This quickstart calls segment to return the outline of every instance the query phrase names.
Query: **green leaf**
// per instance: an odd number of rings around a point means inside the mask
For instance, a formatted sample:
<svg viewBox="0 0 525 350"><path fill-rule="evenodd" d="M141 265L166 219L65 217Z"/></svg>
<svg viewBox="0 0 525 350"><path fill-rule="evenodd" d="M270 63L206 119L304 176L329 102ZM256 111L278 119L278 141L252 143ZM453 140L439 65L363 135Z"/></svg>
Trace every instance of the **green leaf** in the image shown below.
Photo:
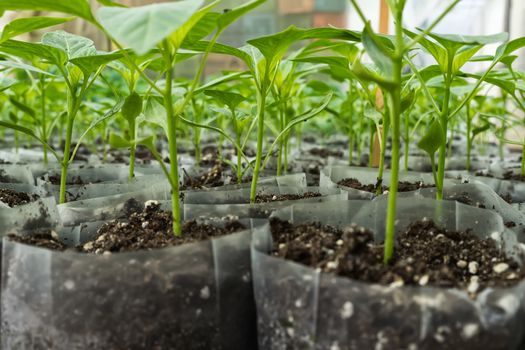
<svg viewBox="0 0 525 350"><path fill-rule="evenodd" d="M95 20L91 12L90 6L88 0L0 0L0 11L11 10L21 10L44 11L64 13L74 15L82 18L90 22L95 23Z"/></svg>
<svg viewBox="0 0 525 350"><path fill-rule="evenodd" d="M269 62L281 59L292 44L299 41L311 39L334 39L352 41L360 41L360 35L353 31L343 29L331 28L325 28L303 29L292 26L287 29L279 33L254 39L248 41L249 44L257 48Z"/></svg>
<svg viewBox="0 0 525 350"><path fill-rule="evenodd" d="M141 97L137 93L133 92L133 93L129 95L126 99L122 108L121 112L124 118L131 124L142 112L143 105L143 101Z"/></svg>
<svg viewBox="0 0 525 350"><path fill-rule="evenodd" d="M154 4L133 8L103 7L98 10L97 17L102 25L115 40L133 49L137 54L141 55L146 53L177 30L190 20L204 2L204 0L188 0L184 1Z"/></svg>
<svg viewBox="0 0 525 350"><path fill-rule="evenodd" d="M111 148L118 149L123 149L130 148L133 144L132 142L125 139L121 136L115 133L111 133L109 139L109 143Z"/></svg>
<svg viewBox="0 0 525 350"><path fill-rule="evenodd" d="M12 104L19 110L25 114L31 117L31 118L35 118L36 114L35 110L26 104L23 103L17 100L13 97L10 97L9 99Z"/></svg>
<svg viewBox="0 0 525 350"><path fill-rule="evenodd" d="M430 55L432 55L438 64L442 72L448 72L448 53L446 49L442 47L438 44L431 41L425 38L421 38L420 44L426 52L427 51ZM415 39L419 35L415 33L404 29L405 34L407 34L410 38Z"/></svg>
<svg viewBox="0 0 525 350"><path fill-rule="evenodd" d="M211 48L210 52L212 53L233 56L238 58L242 60L248 66L250 70L253 70L255 64L251 56L247 52L242 50L225 44L215 43ZM211 42L207 41L198 41L198 42L183 44L183 48L200 52L205 52L208 48Z"/></svg>
<svg viewBox="0 0 525 350"><path fill-rule="evenodd" d="M496 51L495 59L496 61L500 61L507 56L508 56L514 52L524 47L525 47L525 37L522 37L517 39L509 41L510 42L500 45Z"/></svg>
<svg viewBox="0 0 525 350"><path fill-rule="evenodd" d="M387 90L391 90L396 87L394 82L383 77L363 66L360 60L356 60L353 65L352 68L353 73L359 78L365 81L370 81L375 83Z"/></svg>
<svg viewBox="0 0 525 350"><path fill-rule="evenodd" d="M202 8L197 11L181 26L173 33L169 37L170 41L175 48L179 49L187 36L199 21L214 7L222 0L217 0Z"/></svg>
<svg viewBox="0 0 525 350"><path fill-rule="evenodd" d="M479 36L467 35L443 34L429 33L429 36L438 42L444 47L447 48L451 46L461 47L467 45L482 45L482 46L495 43L507 41L509 37L509 33L501 33L490 35Z"/></svg>
<svg viewBox="0 0 525 350"><path fill-rule="evenodd" d="M56 17L32 17L28 18L20 18L14 20L4 27L0 40L2 42L17 36L21 34L28 33L36 30L53 26L65 23L74 19L73 17L62 18Z"/></svg>
<svg viewBox="0 0 525 350"><path fill-rule="evenodd" d="M255 0L233 9L221 15L221 16L218 20L218 26L219 30L223 30L242 16L256 8L262 4L266 2L266 0Z"/></svg>
<svg viewBox="0 0 525 350"><path fill-rule="evenodd" d="M460 71L460 70L480 49L484 46L478 45L476 46L466 46L459 49L454 56L452 66L452 72L455 74Z"/></svg>
<svg viewBox="0 0 525 350"><path fill-rule="evenodd" d="M166 112L163 105L158 98L149 98L146 103L144 110L144 114L147 121L162 127L165 132L168 132L168 127L166 117Z"/></svg>
<svg viewBox="0 0 525 350"><path fill-rule="evenodd" d="M6 53L15 56L31 61L36 57L38 57L49 63L59 66L64 66L67 61L67 56L65 52L52 46L36 43L25 42L13 40L8 40L0 44L0 52Z"/></svg>
<svg viewBox="0 0 525 350"><path fill-rule="evenodd" d="M106 65L111 62L119 59L123 57L123 54L118 51L111 53L99 53L94 55L78 57L71 59L70 62L75 65L82 70L84 76L88 76L97 70L102 66Z"/></svg>
<svg viewBox="0 0 525 350"><path fill-rule="evenodd" d="M79 57L96 55L97 52L93 41L87 38L69 33L61 30L57 31L45 33L42 39L43 44L57 48L65 52L70 60Z"/></svg>
<svg viewBox="0 0 525 350"><path fill-rule="evenodd" d="M115 7L127 7L124 5L111 0L98 0L96 1L104 6Z"/></svg>
<svg viewBox="0 0 525 350"><path fill-rule="evenodd" d="M205 90L205 95L209 96L223 104L227 106L232 110L235 110L239 104L246 100L245 96L235 93L216 90Z"/></svg>
<svg viewBox="0 0 525 350"><path fill-rule="evenodd" d="M418 143L418 147L427 153L431 157L433 157L435 153L446 140L445 135L441 126L438 121L434 121L428 129L426 133L423 137Z"/></svg>
<svg viewBox="0 0 525 350"><path fill-rule="evenodd" d="M474 128L472 131L472 138L474 138L478 135L490 129L491 128L491 124L489 123L485 123L485 124L479 127Z"/></svg>
<svg viewBox="0 0 525 350"><path fill-rule="evenodd" d="M10 61L0 61L0 67L4 67L8 68L26 70L24 71L29 71L49 76L54 76L54 75L48 72L42 70L33 66L22 63Z"/></svg>
<svg viewBox="0 0 525 350"><path fill-rule="evenodd" d="M212 12L208 12L198 21L192 29L186 36L183 43L191 43L196 42L203 39L212 33L216 29L218 24L218 20L221 16L221 13Z"/></svg>
<svg viewBox="0 0 525 350"><path fill-rule="evenodd" d="M389 52L389 48L385 46L385 45L377 35L373 33L369 23L367 23L363 32L362 37L363 46L365 47L366 52L372 60L381 71L387 77L391 79L393 78L393 61L391 58L392 52Z"/></svg>

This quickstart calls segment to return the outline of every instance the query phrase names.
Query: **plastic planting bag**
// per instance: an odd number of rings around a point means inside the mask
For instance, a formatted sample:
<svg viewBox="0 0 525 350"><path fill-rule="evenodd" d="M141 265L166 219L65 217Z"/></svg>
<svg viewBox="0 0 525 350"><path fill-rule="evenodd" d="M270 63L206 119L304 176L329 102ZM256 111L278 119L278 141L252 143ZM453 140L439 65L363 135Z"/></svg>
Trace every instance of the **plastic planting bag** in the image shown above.
<svg viewBox="0 0 525 350"><path fill-rule="evenodd" d="M9 232L18 231L34 230L35 229L53 227L59 223L59 217L56 205L55 199L51 197L49 198L43 198L27 204L14 207L0 206L0 235L4 235Z"/></svg>
<svg viewBox="0 0 525 350"><path fill-rule="evenodd" d="M24 165L12 165L10 164L6 165L2 164L4 165L0 165L0 183L22 183L34 185L34 180L33 175L29 167Z"/></svg>
<svg viewBox="0 0 525 350"><path fill-rule="evenodd" d="M295 200L273 201L273 202L249 204L250 192L249 188L236 190L208 192L204 191L196 192L186 192L184 200L184 218L188 220L192 218L209 217L213 214L214 217L223 217L231 215L241 218L268 218L272 212L298 202L307 202L318 203L328 201L342 201L347 199L347 194L336 188L308 187L273 187L259 186L258 193L264 195L271 195L294 194L301 195L307 192L321 193L321 196Z"/></svg>
<svg viewBox="0 0 525 350"><path fill-rule="evenodd" d="M142 349L256 349L256 326L250 263L251 229L208 241L147 251L93 255L82 254L72 251L58 252L13 242L6 237L3 244L2 303L2 349L9 349Z"/></svg>
<svg viewBox="0 0 525 350"><path fill-rule="evenodd" d="M485 176L478 176L459 171L450 171L445 174L450 178L461 179L461 182L478 183L483 183L491 188L499 195L504 198L507 198L514 203L518 203L525 202L525 182L501 179L491 173L489 177Z"/></svg>
<svg viewBox="0 0 525 350"><path fill-rule="evenodd" d="M432 168L429 156L427 155L409 155L408 161L408 165L409 169L413 171L428 172L432 172ZM446 159L446 170L465 170L467 162L466 156L453 156ZM472 156L470 166L471 170L479 170L486 169L492 163L493 159L485 157L480 157ZM404 159L405 156L402 156L400 160L400 164L404 164L405 160Z"/></svg>
<svg viewBox="0 0 525 350"><path fill-rule="evenodd" d="M376 195L373 193L339 185L338 184L341 180L353 178L356 179L364 185L376 184L377 182L378 169L374 168L353 167L345 166L330 166L322 169L320 176L320 186L332 188L338 187L348 192L348 199L371 199ZM434 183L433 175L430 173L408 172L402 171L399 174L399 181L405 181L415 183L422 183L428 185L433 185ZM389 186L390 182L390 171L385 169L382 184L384 186ZM451 184L455 181L446 179L444 184Z"/></svg>
<svg viewBox="0 0 525 350"><path fill-rule="evenodd" d="M525 213L521 211L501 198L492 188L482 183L465 183L445 186L444 191L444 199L449 200L454 200L466 204L494 211L501 216L506 227L517 234L520 241L525 242ZM425 188L414 192L400 193L399 196L408 198L414 196L432 199L436 197L436 188ZM386 198L380 198L383 200Z"/></svg>
<svg viewBox="0 0 525 350"><path fill-rule="evenodd" d="M252 266L258 317L259 349L270 349L521 349L525 318L523 304L525 297L525 281L509 289L484 289L474 301L464 291L431 287L397 287L365 283L326 273L289 261L268 255L271 245L271 235L268 227L255 233L252 253ZM495 237L507 250L521 249L514 233L505 230L501 217L494 212L468 206L450 201L438 202L427 199L399 198L396 231L401 232L412 222L426 217L435 220L447 229L462 230L469 228L483 237ZM378 242L383 240L385 222L386 200L354 201L294 205L275 213L277 217L297 223L316 222L342 227L355 223L373 231Z"/></svg>
<svg viewBox="0 0 525 350"><path fill-rule="evenodd" d="M62 225L67 226L74 226L82 223L103 220L108 220L123 217L127 217L132 212L142 208L145 201L152 200L165 201L171 198L171 187L168 183L161 182L155 184L143 185L139 191L125 193L76 201L58 205L58 209Z"/></svg>

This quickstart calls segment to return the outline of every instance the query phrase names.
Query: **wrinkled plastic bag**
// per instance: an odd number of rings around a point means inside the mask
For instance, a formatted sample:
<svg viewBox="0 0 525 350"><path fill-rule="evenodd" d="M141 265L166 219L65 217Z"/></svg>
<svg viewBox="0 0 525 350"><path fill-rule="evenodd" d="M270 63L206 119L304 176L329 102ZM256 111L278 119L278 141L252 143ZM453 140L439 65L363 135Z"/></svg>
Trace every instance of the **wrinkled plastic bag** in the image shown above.
<svg viewBox="0 0 525 350"><path fill-rule="evenodd" d="M429 287L395 287L364 283L320 272L308 267L267 255L271 245L271 234L267 228L255 233L252 254L252 266L258 317L259 349L505 349L521 349L523 336L525 281L509 289L487 289L480 293L476 300L471 300L464 291ZM396 230L400 232L412 222L425 217L432 218L446 228L461 230L470 228L483 237L498 236L500 244L510 250L521 249L514 233L505 230L501 217L493 212L449 201L439 202L427 199L399 198ZM386 201L377 200L372 202L364 201L294 205L275 213L277 217L297 223L316 222L344 227L352 222L374 231L379 242L383 239L385 223Z"/></svg>

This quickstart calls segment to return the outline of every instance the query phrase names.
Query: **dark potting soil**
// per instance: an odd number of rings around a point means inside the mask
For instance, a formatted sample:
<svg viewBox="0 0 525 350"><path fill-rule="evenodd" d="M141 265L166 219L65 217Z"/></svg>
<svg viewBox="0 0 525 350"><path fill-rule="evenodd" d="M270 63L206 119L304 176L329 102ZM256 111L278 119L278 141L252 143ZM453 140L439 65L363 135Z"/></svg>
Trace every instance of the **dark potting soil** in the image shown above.
<svg viewBox="0 0 525 350"><path fill-rule="evenodd" d="M288 222L272 219L271 226L274 243L272 255L280 257L342 276L361 281L389 285L429 285L437 287L465 289L473 298L482 290L488 287L507 287L517 284L525 275L525 269L499 249L491 238L482 239L468 231L459 232L446 230L439 227L431 220L421 220L410 225L406 231L398 236L395 243L395 251L391 262L387 266L383 262L383 244L375 242L372 233L361 227L353 226L341 229L316 223L294 226Z"/></svg>
<svg viewBox="0 0 525 350"><path fill-rule="evenodd" d="M348 187L362 191L370 192L375 193L378 187L378 184L369 184L367 185L363 184L358 180L354 178L348 178L340 181L336 184L343 186ZM424 188L432 188L436 186L432 184L425 184L422 182L415 182L399 181L398 186L398 192L408 192L413 191ZM388 191L389 187L385 186L381 186L381 192Z"/></svg>
<svg viewBox="0 0 525 350"><path fill-rule="evenodd" d="M37 196L39 195L22 192L15 191L10 189L0 189L0 201L6 204L10 207L15 207L15 206L27 204L36 201L41 197Z"/></svg>
<svg viewBox="0 0 525 350"><path fill-rule="evenodd" d="M306 192L302 194L278 194L274 195L268 194L257 194L255 201L257 203L267 203L283 201L291 200L295 200L320 197L323 196L317 192Z"/></svg>
<svg viewBox="0 0 525 350"><path fill-rule="evenodd" d="M313 148L308 151L312 155L318 156L323 158L327 158L331 156L334 157L342 158L344 154L341 150L332 150L325 148Z"/></svg>
<svg viewBox="0 0 525 350"><path fill-rule="evenodd" d="M481 203L477 202L471 198L469 194L466 192L462 192L449 196L447 199L456 201L467 205L485 209L487 207Z"/></svg>
<svg viewBox="0 0 525 350"><path fill-rule="evenodd" d="M114 220L105 224L99 229L95 238L91 241L76 247L77 251L84 253L92 253L97 254L148 250L196 242L226 235L246 229L243 224L235 220L227 221L223 228L205 224L200 224L195 221L190 221L183 224L181 236L174 236L172 226L172 216L170 212L160 210L160 205L156 203L150 203L142 212L134 212L130 215L129 220ZM10 239L25 244L61 251L69 248L59 240L56 233L47 231L29 236L9 235Z"/></svg>
<svg viewBox="0 0 525 350"><path fill-rule="evenodd" d="M44 230L43 231L29 236L8 235L9 239L16 242L29 245L38 247L45 248L56 251L64 251L69 248L57 238L59 237L54 231Z"/></svg>
<svg viewBox="0 0 525 350"><path fill-rule="evenodd" d="M83 180L80 176L74 176L72 179L66 182L66 185L84 185L97 183L101 183L102 181L87 182ZM61 174L53 174L48 176L49 182L53 185L60 185L61 178Z"/></svg>
<svg viewBox="0 0 525 350"><path fill-rule="evenodd" d="M195 221L190 221L183 224L181 237L173 235L172 220L172 213L160 210L160 205L154 203L149 205L141 212L136 212L131 214L128 221L117 220L107 223L99 229L95 239L78 247L78 250L85 253L90 253L101 254L107 252L124 252L155 249L168 246L172 246L201 241L225 235L245 229L245 228L239 221L228 221L223 228L210 225L199 224Z"/></svg>
<svg viewBox="0 0 525 350"><path fill-rule="evenodd" d="M200 189L216 187L223 186L224 182L222 179L223 169L221 164L216 164L210 170L198 176L194 177L188 175L184 169L183 170L185 173L185 178L184 183L181 187L182 190L195 189Z"/></svg>

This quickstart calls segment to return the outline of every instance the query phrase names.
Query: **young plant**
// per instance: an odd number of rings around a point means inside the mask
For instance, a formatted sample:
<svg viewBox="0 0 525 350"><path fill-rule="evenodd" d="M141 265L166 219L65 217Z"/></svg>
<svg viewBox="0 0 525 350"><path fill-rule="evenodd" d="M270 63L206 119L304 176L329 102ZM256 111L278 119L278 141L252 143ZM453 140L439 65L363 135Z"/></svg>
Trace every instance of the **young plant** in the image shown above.
<svg viewBox="0 0 525 350"><path fill-rule="evenodd" d="M170 160L169 179L172 189L173 230L175 235L181 235L180 199L177 145L177 126L183 120L181 116L193 97L195 91L199 84L210 49L224 30L241 16L265 1L254 1L235 9L220 14L209 12L217 5L219 0L201 8L204 0L188 0L172 3L164 3L132 8L112 7L102 7L98 12L98 17L102 28L110 38L120 45L125 45L129 47L138 55L143 55L156 48L163 59L164 87L160 87L145 74L141 75L162 98L165 110L165 119L161 122L168 140ZM199 40L213 32L211 41L203 51L204 53L196 74L190 83L189 89L181 99L175 101L173 95L174 73L177 54L183 45Z"/></svg>
<svg viewBox="0 0 525 350"><path fill-rule="evenodd" d="M54 66L61 76L67 86L66 94L67 104L67 110L65 143L62 156L59 160L62 169L60 185L59 202L63 204L66 200L66 185L68 168L74 158L77 147L72 153L72 140L75 120L82 105L83 100L87 92L107 64L112 61L121 57L120 53L99 53L91 40L62 31L45 33L41 43L35 43L23 42L10 39L0 44L0 52L28 60L32 60L36 57ZM37 135L32 131L28 132L12 127L16 130L24 132L33 137ZM39 141L44 141L44 146L50 148L45 141L38 137Z"/></svg>

